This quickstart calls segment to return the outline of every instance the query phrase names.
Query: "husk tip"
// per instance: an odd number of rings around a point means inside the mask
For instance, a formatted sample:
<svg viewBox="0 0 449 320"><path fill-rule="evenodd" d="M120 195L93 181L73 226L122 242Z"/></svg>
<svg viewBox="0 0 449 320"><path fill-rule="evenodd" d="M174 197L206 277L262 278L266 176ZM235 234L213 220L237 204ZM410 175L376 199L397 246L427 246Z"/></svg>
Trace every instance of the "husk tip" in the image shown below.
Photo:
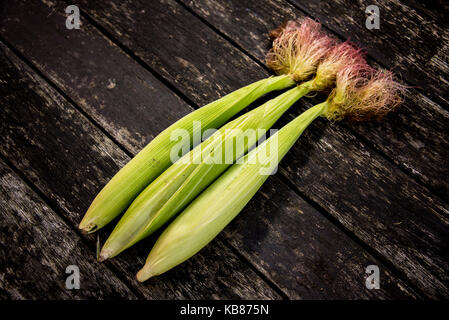
<svg viewBox="0 0 449 320"><path fill-rule="evenodd" d="M82 220L78 227L78 228L85 233L89 233L88 234L96 232L99 229L97 225L93 223L87 223L83 221Z"/></svg>
<svg viewBox="0 0 449 320"><path fill-rule="evenodd" d="M87 234L93 233L97 231L101 228L94 220L90 214L89 216L89 210L84 216L79 225L78 228L84 232L85 233L89 233Z"/></svg>
<svg viewBox="0 0 449 320"><path fill-rule="evenodd" d="M143 282L149 279L155 275L151 273L149 269L144 266L141 270L140 269L136 275L136 277L139 282Z"/></svg>
<svg viewBox="0 0 449 320"><path fill-rule="evenodd" d="M110 250L104 249L103 248L100 252L98 260L100 262L102 262L110 258L112 253L112 251Z"/></svg>

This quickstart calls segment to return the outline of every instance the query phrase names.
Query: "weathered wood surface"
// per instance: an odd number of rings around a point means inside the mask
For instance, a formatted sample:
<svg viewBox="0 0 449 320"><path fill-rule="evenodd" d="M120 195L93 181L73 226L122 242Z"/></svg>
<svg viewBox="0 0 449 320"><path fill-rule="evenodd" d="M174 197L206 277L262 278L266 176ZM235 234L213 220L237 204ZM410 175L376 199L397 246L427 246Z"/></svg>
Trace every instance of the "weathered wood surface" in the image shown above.
<svg viewBox="0 0 449 320"><path fill-rule="evenodd" d="M95 127L71 105L52 89L38 76L15 57L11 52L1 45L1 64L3 68L0 78L0 104L2 105L0 135L0 152L5 157L28 178L58 211L76 228L90 201L98 191L115 172L128 161L129 157ZM136 283L135 274L143 264L150 247L148 242L130 250L121 257L106 264L111 266L143 297L156 299L183 298L280 298L246 263L238 258L221 240L216 240L212 245L180 268L142 284ZM87 236L92 246L91 257L95 257L95 235ZM90 257L85 253L87 262ZM57 260L58 256L50 257ZM101 265L96 263L92 267Z"/></svg>
<svg viewBox="0 0 449 320"><path fill-rule="evenodd" d="M268 199L275 197L274 189L253 200L261 209L277 219L273 219L270 229L266 228L267 216L257 211L254 218L245 217L238 221L253 225L224 232L225 238L263 273L291 298L335 298L350 297L367 298L372 297L381 298L404 297L414 295L407 286L390 273L379 261L368 254L284 185L274 178L281 195L286 196L294 205L287 207L280 207ZM101 112L94 95L105 97L110 88L96 86L90 94L84 94L85 86L73 84L71 79L78 79L80 74L84 75L86 83L103 83L115 74L123 73L121 68L113 69L109 59L97 60L93 58L108 53L114 63L121 61L124 70L129 70L128 65L133 65L132 61L120 60L122 54L86 23L76 36L66 40L66 34L56 30L55 26L60 20L57 13L48 16L48 8L40 6L28 6L26 10L17 10L21 15L14 15L9 11L9 19L25 21L32 17L36 20L43 16L51 18L51 23L42 24L38 33L30 29L23 29L13 28L14 41L27 57L32 61L89 113L96 108ZM155 98L151 90L131 84L125 88L121 88L121 82L117 80L117 85L112 94L121 97L117 103L118 109L123 111L122 119L132 105L121 103L134 95L145 95L148 102ZM382 265L384 284L382 290L370 291L364 287L364 268L370 264ZM47 59L45 42L49 37L58 43L61 56ZM253 227L257 230L267 229L266 233L255 239L264 246L246 246L234 239L246 239L254 236ZM89 50L85 50L81 42L86 42L88 38L96 39L95 46L89 46ZM22 34L26 34L27 39L34 39L31 46L23 48L27 41L18 42ZM115 103L113 96L101 101L104 106ZM126 146L133 143L129 135L127 140L120 135L121 142ZM90 68L72 68L81 64L88 60ZM282 245L282 250L270 250L270 244ZM150 127L146 130L151 134L157 133L157 128ZM309 224L308 232L301 232L303 224ZM287 232L298 235L284 239ZM160 105L156 104L150 107L156 112ZM129 130L135 130L130 119ZM320 237L310 237L310 235L320 233ZM164 120L164 124L168 126L171 120ZM134 90L126 92L130 86ZM280 260L280 256L289 258ZM308 214L299 215L300 211ZM330 262L323 265L323 261ZM140 144L135 148L144 146ZM23 28L27 25L20 24ZM67 54L70 49L72 54Z"/></svg>
<svg viewBox="0 0 449 320"><path fill-rule="evenodd" d="M315 139L321 141L319 146L304 139L300 145L302 149L296 148L289 153L289 159L297 159L294 163L283 162L283 166L292 170L282 170L300 191L324 210L329 212L342 224L390 262L429 296L448 296L448 276L444 271L449 267L445 253L448 236L446 204L436 197L367 145L339 125L331 126L318 122L308 130L321 132ZM214 32L203 27L200 35L208 40L201 42L197 40L201 23L172 1L152 2L150 6L139 1L98 3L78 1L82 8L116 38L127 46L152 68L158 72L198 105L217 97L217 88L200 77L192 76L192 70L204 70L204 66L210 66L206 79L212 73L226 94L231 87L226 81L234 85L238 80L247 83L254 79L254 72L260 69L261 77L268 73L243 55L240 59L242 63L239 70L230 67L223 71L221 65L235 66L236 53L221 39L214 40ZM154 56L163 49L153 46L162 38L167 39L163 54L173 58L164 62L164 66ZM199 55L195 50L199 43L207 43L212 52L221 51L213 63L209 52ZM172 45L168 36L163 37L164 29L156 28L160 25L173 24L171 32L177 40L177 45ZM352 205L344 204L339 196L354 196L359 194L353 190L361 191L372 190L362 195ZM339 173L353 177L350 181L339 177ZM179 56L190 63L179 64ZM315 191L311 192L310 180L313 180ZM215 64L219 66L220 72L213 72ZM308 157L304 157L304 148L309 150ZM175 73L165 75L168 68ZM421 250L409 249L411 244ZM161 10L172 14L160 14ZM411 216L416 216L420 220L416 221ZM191 37L195 41L185 41ZM348 141L356 143L348 146ZM363 213L364 207L369 214ZM242 78L242 71L247 70ZM325 183L320 190L321 182ZM367 230L361 229L366 225Z"/></svg>
<svg viewBox="0 0 449 320"><path fill-rule="evenodd" d="M234 41L241 45L240 41L250 43L249 52L260 59L264 58L266 47L267 32L288 19L309 16L316 18L336 34L345 39L349 38L366 49L370 56L385 67L393 69L397 73L405 80L414 85L427 96L434 98L444 106L448 106L448 84L449 64L447 60L449 35L447 28L441 27L439 20L435 21L396 1L382 1L376 4L380 7L381 21L381 28L377 30L368 30L365 26L365 7L372 3L360 1L292 1L297 7L284 0L266 1L229 1L223 2L212 0L180 0L207 21Z"/></svg>
<svg viewBox="0 0 449 320"><path fill-rule="evenodd" d="M270 178L233 223L223 231L224 237L236 247L258 268L286 292L291 299L361 299L374 298L391 299L410 298L416 294L407 285L391 274L388 268L358 245L315 209L298 196L298 195L275 176ZM382 273L382 292L366 289L364 281L365 277L364 272L367 265L378 265Z"/></svg>
<svg viewBox="0 0 449 320"><path fill-rule="evenodd" d="M449 199L449 182L441 177L447 174L449 166L449 113L438 105L421 94L415 89L411 88L402 106L396 113L389 116L387 121L376 123L349 124L350 127L396 164L430 188L444 199ZM241 1L233 0L224 2L212 0L183 0L188 7L222 33L237 43L237 45L263 63L266 52L269 45L268 32L286 20L304 18L304 13L283 1L271 1L261 5L260 1Z"/></svg>
<svg viewBox="0 0 449 320"><path fill-rule="evenodd" d="M428 1L410 0L401 0L401 2L421 13L427 15L431 17L439 24L443 26L449 26L449 3L444 0L432 0Z"/></svg>
<svg viewBox="0 0 449 320"><path fill-rule="evenodd" d="M326 210L349 230L393 264L424 291L431 296L448 296L448 276L447 272L449 265L447 254L449 239L447 206L434 197L424 188L412 180L403 172L389 168L389 162L377 155L375 151L365 146L354 137L348 137L345 131L338 127L333 128L323 121L318 121L311 126L308 131L287 155L281 166L281 172L288 177L305 197ZM315 162L320 162L320 166L314 166ZM339 152L345 150L344 156Z"/></svg>
<svg viewBox="0 0 449 320"><path fill-rule="evenodd" d="M0 159L0 204L2 211L0 218L0 298L5 299L115 299L119 298L137 299L131 290L105 265L96 263L94 256L81 238ZM80 289L74 289L70 290L66 288L66 278L71 274L66 274L66 268L74 264L79 268L80 280Z"/></svg>
<svg viewBox="0 0 449 320"><path fill-rule="evenodd" d="M190 107L150 73L108 41L100 32L94 32L89 24L84 24L81 30L68 30L65 26L65 4L61 3L58 7L48 7L40 1L17 1L4 8L1 28L3 36L13 43L21 51L41 54L27 56L38 68L43 70L93 119L119 143L135 153L157 133L165 129L168 123L172 123L190 111ZM99 70L94 68L101 62L99 57L103 57L108 69ZM65 70L64 81L59 79L60 70ZM79 57L79 51L86 53L83 57ZM129 123L133 123L133 128L129 128ZM156 110L164 110L164 112L153 112ZM52 6L53 2L45 2ZM53 47L49 50L49 42ZM45 65L48 61L52 65Z"/></svg>
<svg viewBox="0 0 449 320"><path fill-rule="evenodd" d="M368 1L356 0L347 1L343 0L329 1L299 0L290 0L294 4L308 14L317 19L332 30L345 38L350 38L360 44L380 63L387 67L392 69L399 73L413 85L419 86L424 94L449 108L449 63L448 59L449 30L430 17L424 16L412 8L405 5L398 0L380 0L375 3L379 8L380 14L380 29L368 30L365 25L366 16L365 8L373 3Z"/></svg>
<svg viewBox="0 0 449 320"><path fill-rule="evenodd" d="M407 283L431 297L447 296L447 214L444 204L386 160L371 147L372 142L377 150L376 139L363 136L362 142L341 125L329 126L322 120L311 128L301 143L282 164L281 171L287 184L303 195L330 218L331 223L276 177L272 177L251 204L221 237L183 267L157 279L150 280L143 288L133 281L134 273L142 263L152 238L109 264L140 295L147 298L250 297L278 297L232 253L238 251L284 295L295 298L326 297L392 298L415 295ZM222 38L176 3L113 2L109 7L101 3L82 2L81 8L102 25L101 30L114 37L137 55L126 56L87 23L83 23L83 31L68 33L54 3L45 1L50 8L45 19L39 20L30 13L43 14L31 4L17 11L17 4L6 6L2 14L15 12L16 24L13 19L1 27L2 36L82 108L89 118L93 119L131 155L140 149L146 141L167 125L190 110L187 104L171 93L149 72L142 69L132 58L138 58L139 62L196 107L253 80L267 75L266 70L234 47L234 43L257 59L257 53L240 45L262 35L254 33L240 39ZM52 155L58 149L46 136L46 129L22 128L10 123L9 144L2 151L61 212L75 226L89 202L102 185L129 158L86 119L53 92L48 100L56 100L56 115L72 109L74 117L79 123L71 130L84 132L78 140L57 125L51 131L57 138L61 133L69 151L75 142L74 149L83 155L79 158L72 155L62 158ZM386 287L379 291L358 290L358 285L363 285L363 269L367 263L381 266ZM369 250L389 265L385 266L342 232L341 228L353 237L357 236ZM152 116L168 104L173 104L166 119L152 120ZM245 275L243 283L230 275L235 272ZM389 272L389 267L407 281L403 283ZM439 140L428 134L423 137L425 142ZM50 40L59 49L48 52ZM23 139L23 131L30 136L40 139ZM89 168L95 171L94 177L87 178ZM41 159L40 154L50 154L54 158ZM437 143L439 153L447 141ZM273 187L283 191L277 199ZM72 168L68 182L65 167ZM249 20L250 28L262 25ZM444 122L437 122L437 128L445 129ZM22 21L35 21L31 28ZM50 117L35 117L45 123ZM432 121L439 119L432 110ZM36 23L45 31L39 34ZM165 103L159 103L160 96L164 95ZM97 57L111 57L105 62ZM145 121L151 124L151 128L145 128ZM85 139L92 136L92 130L97 139ZM298 207L305 215L296 214ZM95 239L88 238L92 247ZM358 136L366 134L361 128ZM234 247L231 252L226 241ZM214 272L218 278L209 279ZM223 20L234 22L224 15ZM428 168L423 167L423 177ZM51 120L54 127L58 120ZM441 155L435 152L435 160Z"/></svg>

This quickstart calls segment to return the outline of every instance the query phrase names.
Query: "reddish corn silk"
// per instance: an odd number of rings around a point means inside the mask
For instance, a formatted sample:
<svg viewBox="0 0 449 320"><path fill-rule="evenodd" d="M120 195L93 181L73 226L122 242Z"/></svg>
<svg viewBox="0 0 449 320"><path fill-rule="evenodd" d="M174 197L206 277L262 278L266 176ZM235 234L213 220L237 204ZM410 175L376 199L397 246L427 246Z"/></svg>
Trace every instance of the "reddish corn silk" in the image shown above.
<svg viewBox="0 0 449 320"><path fill-rule="evenodd" d="M344 69L345 67L354 65L360 67L367 64L364 57L364 54L361 49L348 42L344 42L333 46L322 61L318 65L315 78L314 78L312 86L313 90L319 91L333 86L336 80L337 73Z"/></svg>
<svg viewBox="0 0 449 320"><path fill-rule="evenodd" d="M290 74L295 81L302 81L314 74L318 65L326 55L334 44L334 40L323 33L321 29L321 24L305 17L301 22L291 21L287 22L285 26L271 33L275 37L272 48L268 53L266 59L267 65L273 70L279 74Z"/></svg>
<svg viewBox="0 0 449 320"><path fill-rule="evenodd" d="M406 87L393 80L393 73L387 70L375 70L365 63L348 65L337 73L336 80L336 86L331 93L327 101L328 107L324 114L329 120L340 120L344 118L354 121L362 121L370 119L380 119L390 112L397 108L401 103L403 94L405 93Z"/></svg>

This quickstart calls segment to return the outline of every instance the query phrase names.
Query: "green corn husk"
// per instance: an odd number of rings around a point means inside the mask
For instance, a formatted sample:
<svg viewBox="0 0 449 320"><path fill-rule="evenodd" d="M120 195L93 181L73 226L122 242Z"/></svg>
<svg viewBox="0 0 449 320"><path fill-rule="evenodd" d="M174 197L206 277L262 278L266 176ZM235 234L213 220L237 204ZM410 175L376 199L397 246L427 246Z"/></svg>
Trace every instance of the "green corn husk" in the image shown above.
<svg viewBox="0 0 449 320"><path fill-rule="evenodd" d="M295 83L289 75L283 75L264 79L237 90L187 115L166 129L155 138L115 175L100 192L93 201L81 222L79 228L88 232L93 232L101 228L122 213L142 190L172 164L170 160L170 150L179 142L171 140L171 134L178 129L185 129L192 137L201 136L208 129L220 127L236 114L263 95L274 90L280 90L294 85ZM201 129L194 127L194 121L201 121ZM185 147L190 150L193 142L189 141Z"/></svg>
<svg viewBox="0 0 449 320"><path fill-rule="evenodd" d="M237 159L244 155L260 138L260 134L264 134L293 103L312 90L313 81L309 81L286 92L232 121L221 128L205 141L172 165L149 185L135 200L130 206L109 237L102 249L100 256L102 260L113 257L154 232L181 210ZM246 132L254 133L246 136Z"/></svg>
<svg viewBox="0 0 449 320"><path fill-rule="evenodd" d="M268 177L271 172L276 169L279 162L311 122L319 116L326 110L328 103L324 102L309 109L285 126L262 144L250 152L243 158L243 162L235 164L201 194L171 223L158 239L150 253L143 268L138 273L136 278L140 281L144 281L151 277L165 272L186 260L195 254L205 246L242 210Z"/></svg>

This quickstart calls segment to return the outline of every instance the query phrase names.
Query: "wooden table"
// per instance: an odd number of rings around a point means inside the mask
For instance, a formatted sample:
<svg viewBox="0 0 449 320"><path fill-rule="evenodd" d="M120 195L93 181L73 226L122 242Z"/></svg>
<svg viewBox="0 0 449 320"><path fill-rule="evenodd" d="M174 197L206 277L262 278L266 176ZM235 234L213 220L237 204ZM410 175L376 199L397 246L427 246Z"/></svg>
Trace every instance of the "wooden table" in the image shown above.
<svg viewBox="0 0 449 320"><path fill-rule="evenodd" d="M367 1L259 0L235 0L73 1L81 10L81 28L69 30L65 27L67 2L54 0L2 1L0 17L0 122L0 297L4 299L105 299L118 298L141 299L401 299L449 297L449 214L448 206L449 129L449 93L447 8L442 4L432 8L413 0L377 1L380 12L380 29L368 30L365 25ZM284 21L306 16L319 19L329 33L342 39L349 38L366 49L371 64L393 70L411 88L401 108L382 122L357 124L328 122L321 119L312 124L281 163L279 172L268 180L246 208L213 242L192 259L167 273L141 284L134 279L156 238L152 236L111 261L99 264L96 260L96 235L84 235L76 228L91 201L104 184L135 154L164 128L192 110L270 73L264 64L264 56L269 46L268 31ZM67 290L66 285L66 267L77 265L80 273L80 290ZM366 268L375 264L380 270L380 289L368 289L365 284ZM318 97L298 102L276 127L285 123L317 101ZM98 233L103 243L112 228L108 227Z"/></svg>

